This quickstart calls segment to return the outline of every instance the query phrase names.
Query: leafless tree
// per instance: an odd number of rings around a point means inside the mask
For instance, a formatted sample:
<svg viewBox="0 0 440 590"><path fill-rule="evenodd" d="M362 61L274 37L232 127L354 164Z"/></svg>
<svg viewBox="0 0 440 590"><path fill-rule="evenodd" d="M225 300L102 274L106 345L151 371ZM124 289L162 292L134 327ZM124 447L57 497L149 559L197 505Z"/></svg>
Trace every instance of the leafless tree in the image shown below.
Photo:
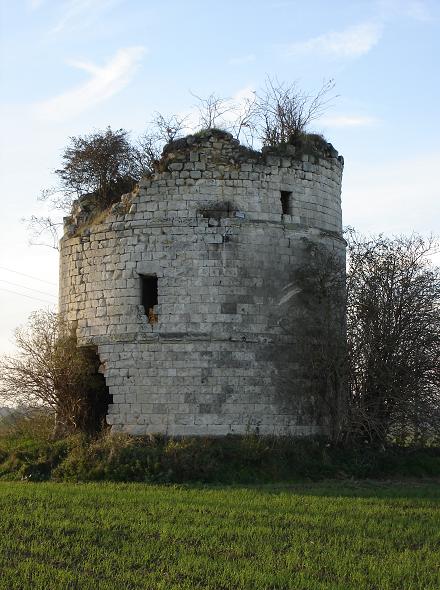
<svg viewBox="0 0 440 590"><path fill-rule="evenodd" d="M205 98L193 94L198 101L197 108L199 115L199 126L203 129L210 129L216 127L231 131L237 139L244 140L248 145L252 145L256 136L264 146L273 146L295 141L306 133L310 124L321 117L327 110L336 97L333 91L336 85L332 79L325 81L316 93L308 93L301 90L296 82L289 84L279 81L275 78L267 77L264 87L254 93L253 97L248 97L240 101L222 98L213 93Z"/></svg>
<svg viewBox="0 0 440 590"><path fill-rule="evenodd" d="M380 235L365 239L351 231L349 238L349 261L347 279L347 301L348 345L350 365L349 377L351 410L350 425L352 433L374 443L381 444L392 438L416 440L440 434L440 269L433 266L431 261L433 253L438 252L438 242L431 238L426 239L418 235L389 238Z"/></svg>
<svg viewBox="0 0 440 590"><path fill-rule="evenodd" d="M432 265L432 255L438 251L438 241L416 235L389 238L381 235L367 238L350 231L348 235L348 266L344 290L345 275L339 254L312 242L308 243L308 264L298 270L296 279L301 288L299 296L304 313L301 317L294 316L294 325L303 345L303 359L310 395L315 397L329 426L329 433L334 441L362 441L382 446L392 441L410 442L440 440L440 269Z"/></svg>
<svg viewBox="0 0 440 590"><path fill-rule="evenodd" d="M4 356L0 362L0 399L4 399L9 405L21 406L29 408L50 408L56 417L56 434L62 434L77 431L93 432L101 428L109 400L103 377L98 371L100 362L93 348L78 348L74 333L70 330L60 316L52 312L42 310L32 314L27 325L16 330L15 339L18 354Z"/></svg>
<svg viewBox="0 0 440 590"><path fill-rule="evenodd" d="M199 127L202 129L220 128L225 129L229 128L229 124L227 124L223 117L227 114L232 112L234 108L230 100L220 97L214 93L205 98L192 93L191 94L196 98L198 102L196 106L199 116Z"/></svg>
<svg viewBox="0 0 440 590"><path fill-rule="evenodd" d="M256 92L253 92L251 97L246 97L235 105L233 112L233 117L230 125L230 129L235 138L250 147L253 146L256 134L256 123L257 109L258 105Z"/></svg>
<svg viewBox="0 0 440 590"><path fill-rule="evenodd" d="M183 116L171 115L167 116L160 113L156 112L150 126L158 137L159 141L163 142L163 144L173 141L181 136L186 127L187 116Z"/></svg>
<svg viewBox="0 0 440 590"><path fill-rule="evenodd" d="M27 224L27 228L30 232L30 239L29 241L30 245L42 245L50 247L56 250L59 250L59 233L62 226L62 221L57 221L55 217L47 216L37 216L33 215L27 219L23 219Z"/></svg>
<svg viewBox="0 0 440 590"><path fill-rule="evenodd" d="M327 110L336 97L333 93L335 84L332 79L325 81L316 94L310 94L301 90L296 83L286 84L275 79L268 77L264 88L257 93L257 101L253 121L263 145L271 146L294 141L306 132L310 123L320 118Z"/></svg>
<svg viewBox="0 0 440 590"><path fill-rule="evenodd" d="M176 115L166 116L160 113L155 113L154 117L147 129L137 140L133 147L133 157L135 161L135 175L139 178L154 173L157 164L160 159L163 148L166 144L179 138L184 130L187 117L180 117Z"/></svg>

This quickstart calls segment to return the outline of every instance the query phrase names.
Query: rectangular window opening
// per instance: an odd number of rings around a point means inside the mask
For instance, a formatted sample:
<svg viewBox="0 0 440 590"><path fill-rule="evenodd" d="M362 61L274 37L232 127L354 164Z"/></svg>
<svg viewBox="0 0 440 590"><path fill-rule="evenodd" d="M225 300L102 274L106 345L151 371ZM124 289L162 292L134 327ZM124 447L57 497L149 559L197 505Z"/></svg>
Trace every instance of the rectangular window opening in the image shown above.
<svg viewBox="0 0 440 590"><path fill-rule="evenodd" d="M158 320L157 314L154 311L154 306L158 305L158 280L156 275L140 275L141 283L141 303L144 309L150 324L155 324Z"/></svg>
<svg viewBox="0 0 440 590"><path fill-rule="evenodd" d="M290 191L281 191L281 195L280 197L282 209L282 214L287 215L291 215L292 211L292 192Z"/></svg>

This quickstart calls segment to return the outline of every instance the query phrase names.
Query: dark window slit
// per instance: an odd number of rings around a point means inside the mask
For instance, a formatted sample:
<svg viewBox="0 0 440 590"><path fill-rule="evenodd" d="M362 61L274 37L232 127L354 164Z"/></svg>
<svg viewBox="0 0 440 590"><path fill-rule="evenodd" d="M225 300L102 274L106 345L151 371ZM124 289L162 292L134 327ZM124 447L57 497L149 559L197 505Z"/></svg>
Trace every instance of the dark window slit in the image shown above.
<svg viewBox="0 0 440 590"><path fill-rule="evenodd" d="M280 197L282 208L282 214L289 215L293 214L292 213L292 192L290 191L281 191L281 195Z"/></svg>
<svg viewBox="0 0 440 590"><path fill-rule="evenodd" d="M158 319L157 315L154 311L154 307L158 304L158 280L156 275L140 275L141 283L141 302L150 324L156 323Z"/></svg>

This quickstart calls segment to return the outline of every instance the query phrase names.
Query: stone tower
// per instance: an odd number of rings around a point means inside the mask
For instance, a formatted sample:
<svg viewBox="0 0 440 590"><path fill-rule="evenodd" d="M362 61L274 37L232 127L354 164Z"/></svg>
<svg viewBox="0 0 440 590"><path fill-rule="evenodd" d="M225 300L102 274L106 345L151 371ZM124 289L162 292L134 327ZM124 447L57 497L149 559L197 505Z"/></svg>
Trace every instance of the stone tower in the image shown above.
<svg viewBox="0 0 440 590"><path fill-rule="evenodd" d="M60 311L76 326L79 345L96 345L113 402L109 407L107 419L113 430L139 434L160 432L171 435L218 435L247 433L308 435L321 431L310 391L303 387L305 361L300 345L301 329L294 320L303 316L296 271L307 264L307 240L339 253L342 268L345 254L341 217L341 182L343 162L331 145L313 135L302 145L266 149L258 153L242 146L226 132L210 130L167 144L155 175L142 180L134 193L125 196L107 213L85 223L81 201L67 221L65 234L61 241L60 280Z"/></svg>

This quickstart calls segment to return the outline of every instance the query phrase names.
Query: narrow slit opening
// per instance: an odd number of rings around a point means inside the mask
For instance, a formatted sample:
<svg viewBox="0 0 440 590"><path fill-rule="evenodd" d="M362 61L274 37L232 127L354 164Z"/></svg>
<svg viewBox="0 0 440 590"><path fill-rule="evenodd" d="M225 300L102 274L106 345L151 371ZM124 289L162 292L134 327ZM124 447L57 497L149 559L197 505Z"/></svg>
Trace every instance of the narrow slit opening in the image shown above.
<svg viewBox="0 0 440 590"><path fill-rule="evenodd" d="M290 215L292 210L292 192L290 191L281 191L280 201L281 201L282 210L282 214L286 215Z"/></svg>
<svg viewBox="0 0 440 590"><path fill-rule="evenodd" d="M141 303L150 324L156 323L158 319L156 314L154 308L158 303L158 280L156 275L140 275L141 283Z"/></svg>

